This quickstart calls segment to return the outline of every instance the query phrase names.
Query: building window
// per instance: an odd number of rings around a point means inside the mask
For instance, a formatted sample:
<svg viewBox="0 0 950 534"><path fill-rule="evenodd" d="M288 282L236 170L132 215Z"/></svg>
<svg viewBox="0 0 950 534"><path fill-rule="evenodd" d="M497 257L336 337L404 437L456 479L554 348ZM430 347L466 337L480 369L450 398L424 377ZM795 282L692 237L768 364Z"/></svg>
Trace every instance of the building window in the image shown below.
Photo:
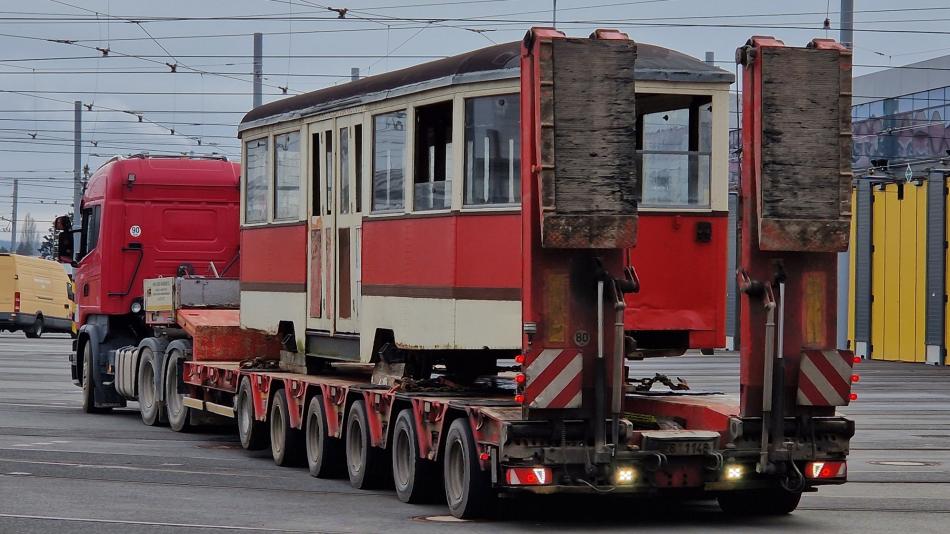
<svg viewBox="0 0 950 534"><path fill-rule="evenodd" d="M400 111L374 116L373 147L373 190L372 211L402 210L404 206L403 186L406 137L406 111Z"/></svg>
<svg viewBox="0 0 950 534"><path fill-rule="evenodd" d="M451 206L452 167L452 125L453 103L450 101L416 108L415 112L414 175L414 201L413 205L415 210L445 209Z"/></svg>
<svg viewBox="0 0 950 534"><path fill-rule="evenodd" d="M520 159L519 100L516 94L466 99L465 104L465 184L464 205L512 204L520 202Z"/></svg>
<svg viewBox="0 0 950 534"><path fill-rule="evenodd" d="M267 222L267 216L268 180L267 181L268 142L266 138L249 141L246 144L245 185L245 223L249 224Z"/></svg>
<svg viewBox="0 0 950 534"><path fill-rule="evenodd" d="M642 102L640 150L642 190L641 199L644 206L675 206L708 207L710 202L711 153L712 141L712 106L708 96L641 95L637 103Z"/></svg>
<svg viewBox="0 0 950 534"><path fill-rule="evenodd" d="M274 136L275 152L274 172L275 178L274 205L274 220L280 220L299 219L300 167L300 132L291 132Z"/></svg>
<svg viewBox="0 0 950 534"><path fill-rule="evenodd" d="M349 127L344 127L339 129L339 164L340 190L341 200L339 210L342 215L350 212L350 205L349 162Z"/></svg>

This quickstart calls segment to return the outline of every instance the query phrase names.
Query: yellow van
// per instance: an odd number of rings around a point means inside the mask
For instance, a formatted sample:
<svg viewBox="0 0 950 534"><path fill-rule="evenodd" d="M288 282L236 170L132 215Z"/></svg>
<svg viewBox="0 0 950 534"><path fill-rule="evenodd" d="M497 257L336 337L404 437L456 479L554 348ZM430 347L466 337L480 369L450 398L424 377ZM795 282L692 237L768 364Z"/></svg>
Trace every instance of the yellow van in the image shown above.
<svg viewBox="0 0 950 534"><path fill-rule="evenodd" d="M53 332L72 333L74 305L72 298L72 284L62 265L56 262L39 258L12 254L0 254L0 329L11 331L21 330L30 338L38 338L44 333Z"/></svg>

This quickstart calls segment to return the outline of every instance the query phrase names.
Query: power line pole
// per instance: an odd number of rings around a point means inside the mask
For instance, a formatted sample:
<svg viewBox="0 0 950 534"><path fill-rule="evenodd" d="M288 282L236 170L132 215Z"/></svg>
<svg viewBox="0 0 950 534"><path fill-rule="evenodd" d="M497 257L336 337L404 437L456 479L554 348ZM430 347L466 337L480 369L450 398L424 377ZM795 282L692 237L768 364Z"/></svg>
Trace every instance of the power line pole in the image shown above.
<svg viewBox="0 0 950 534"><path fill-rule="evenodd" d="M552 17L552 27L556 29L557 13L557 0L553 0Z"/></svg>
<svg viewBox="0 0 950 534"><path fill-rule="evenodd" d="M13 204L12 208L11 231L11 241L10 252L15 254L17 243L17 224L18 212L17 214L18 206L18 179L13 179L13 189L12 200Z"/></svg>
<svg viewBox="0 0 950 534"><path fill-rule="evenodd" d="M253 33L253 52L254 56L253 61L253 108L261 106L262 102L262 33Z"/></svg>
<svg viewBox="0 0 950 534"><path fill-rule="evenodd" d="M841 18L840 27L840 42L849 49L853 49L853 28L854 22L853 17L854 13L853 6L853 0L841 0L840 5L840 14Z"/></svg>
<svg viewBox="0 0 950 534"><path fill-rule="evenodd" d="M351 70L351 81L356 81L360 79L360 71L359 67L352 67Z"/></svg>
<svg viewBox="0 0 950 534"><path fill-rule="evenodd" d="M74 102L74 175L73 208L73 226L78 228L81 223L81 203L82 193L81 170L82 166L81 161L81 136L82 126L81 122L82 108L82 102L78 100ZM80 241L78 232L74 236L74 250L78 250Z"/></svg>

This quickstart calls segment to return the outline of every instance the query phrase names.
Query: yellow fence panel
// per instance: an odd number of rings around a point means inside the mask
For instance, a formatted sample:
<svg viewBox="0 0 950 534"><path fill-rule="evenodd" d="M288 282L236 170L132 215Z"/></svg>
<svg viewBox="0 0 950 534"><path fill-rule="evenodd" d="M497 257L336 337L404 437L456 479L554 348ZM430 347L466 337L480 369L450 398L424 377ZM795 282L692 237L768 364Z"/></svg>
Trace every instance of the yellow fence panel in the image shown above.
<svg viewBox="0 0 950 534"><path fill-rule="evenodd" d="M916 231L915 235L916 243L916 310L915 333L915 362L926 362L925 328L926 320L926 302L927 286L926 263L927 231L927 182L923 182L921 186L912 188L916 191Z"/></svg>
<svg viewBox="0 0 950 534"><path fill-rule="evenodd" d="M883 359L884 343L885 306L886 302L885 270L886 244L885 235L886 223L885 196L883 191L874 190L872 206L872 253L871 282L872 292L871 315L871 344L870 353L872 358Z"/></svg>

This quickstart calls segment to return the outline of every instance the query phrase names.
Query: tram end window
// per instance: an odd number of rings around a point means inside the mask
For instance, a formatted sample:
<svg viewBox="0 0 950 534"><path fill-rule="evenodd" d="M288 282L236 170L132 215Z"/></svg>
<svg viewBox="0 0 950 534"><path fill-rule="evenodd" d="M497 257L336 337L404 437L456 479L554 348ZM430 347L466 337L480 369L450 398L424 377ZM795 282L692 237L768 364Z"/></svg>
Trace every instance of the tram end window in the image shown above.
<svg viewBox="0 0 950 534"><path fill-rule="evenodd" d="M321 203L320 199L321 185L320 158L320 133L313 133L311 137L311 167L312 173L311 196L311 212L312 216L321 216Z"/></svg>
<svg viewBox="0 0 950 534"><path fill-rule="evenodd" d="M261 138L246 142L246 159L244 172L245 186L245 209L244 218L246 224L262 223L267 221L268 190L269 186L267 178L268 160L268 138Z"/></svg>
<svg viewBox="0 0 950 534"><path fill-rule="evenodd" d="M415 109L414 176L413 180L414 202L414 209L418 211L424 210L445 209L451 207L453 162L452 157L452 127L453 101L449 101L419 107Z"/></svg>
<svg viewBox="0 0 950 534"><path fill-rule="evenodd" d="M289 133L274 135L274 142L275 153L274 162L274 220L295 220L299 218L300 195L300 133L295 131Z"/></svg>
<svg viewBox="0 0 950 534"><path fill-rule="evenodd" d="M707 95L671 95L645 94L638 96L639 127L638 152L642 180L641 205L645 207L676 207L703 208L710 206L710 192L712 149L712 109L711 98Z"/></svg>
<svg viewBox="0 0 950 534"><path fill-rule="evenodd" d="M464 204L468 206L491 205L503 205L520 203L520 108L518 95L507 94L465 99Z"/></svg>
<svg viewBox="0 0 950 534"><path fill-rule="evenodd" d="M349 127L344 127L339 129L339 166L340 188L340 198L339 213L345 214L350 212L349 156L350 146L349 134L350 132Z"/></svg>
<svg viewBox="0 0 950 534"><path fill-rule="evenodd" d="M404 206L404 183L406 136L406 110L392 112L373 116L373 172L372 195L372 211L379 212L403 210Z"/></svg>

